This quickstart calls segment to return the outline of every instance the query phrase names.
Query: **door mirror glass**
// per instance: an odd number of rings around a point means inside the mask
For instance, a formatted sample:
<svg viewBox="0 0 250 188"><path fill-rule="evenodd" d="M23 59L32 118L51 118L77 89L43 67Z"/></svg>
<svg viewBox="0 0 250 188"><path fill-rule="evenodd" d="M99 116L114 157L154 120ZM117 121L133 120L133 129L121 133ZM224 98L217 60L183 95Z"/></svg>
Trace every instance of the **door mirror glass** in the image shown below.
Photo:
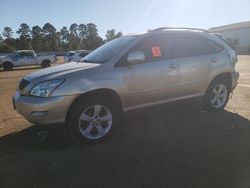
<svg viewBox="0 0 250 188"><path fill-rule="evenodd" d="M130 52L127 57L127 60L128 64L132 65L133 64L137 64L145 62L145 55L143 51L133 51L135 52Z"/></svg>

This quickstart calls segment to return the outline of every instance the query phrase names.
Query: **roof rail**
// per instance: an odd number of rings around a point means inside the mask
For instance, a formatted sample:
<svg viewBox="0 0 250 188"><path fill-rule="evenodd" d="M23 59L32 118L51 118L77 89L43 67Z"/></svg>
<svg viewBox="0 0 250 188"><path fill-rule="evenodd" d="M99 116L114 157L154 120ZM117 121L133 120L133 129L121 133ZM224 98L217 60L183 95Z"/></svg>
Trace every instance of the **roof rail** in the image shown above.
<svg viewBox="0 0 250 188"><path fill-rule="evenodd" d="M187 30L192 30L196 31L209 32L208 30L196 28L184 27L161 27L147 31L150 32L154 32L168 30L174 29Z"/></svg>

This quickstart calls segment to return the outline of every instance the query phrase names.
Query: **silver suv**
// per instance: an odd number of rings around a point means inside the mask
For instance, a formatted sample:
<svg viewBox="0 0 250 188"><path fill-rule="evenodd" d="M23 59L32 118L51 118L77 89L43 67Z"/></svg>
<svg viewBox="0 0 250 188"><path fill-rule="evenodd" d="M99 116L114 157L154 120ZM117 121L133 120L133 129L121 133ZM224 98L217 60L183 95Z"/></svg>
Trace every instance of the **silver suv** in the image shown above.
<svg viewBox="0 0 250 188"><path fill-rule="evenodd" d="M140 35L131 35L116 39L100 47L85 57L81 61L60 65L35 72L23 78L13 98L14 108L29 121L36 124L42 124L65 123L74 136L82 140L93 141L98 141L108 136L113 128L118 123L118 118L122 112L158 104L194 98L199 98L208 111L218 111L223 109L227 103L230 94L237 84L239 73L234 68L237 58L235 51L221 38L215 34L203 30L188 28L159 28Z"/></svg>

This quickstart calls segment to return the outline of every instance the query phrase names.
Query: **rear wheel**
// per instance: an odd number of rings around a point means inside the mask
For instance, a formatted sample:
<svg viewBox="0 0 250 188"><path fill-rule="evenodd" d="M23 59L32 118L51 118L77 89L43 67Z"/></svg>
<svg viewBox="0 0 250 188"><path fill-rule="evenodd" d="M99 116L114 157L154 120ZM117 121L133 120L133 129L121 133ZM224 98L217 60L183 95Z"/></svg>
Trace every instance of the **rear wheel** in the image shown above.
<svg viewBox="0 0 250 188"><path fill-rule="evenodd" d="M3 67L5 71L10 70L14 69L13 68L13 65L9 62L5 62L4 64L3 62Z"/></svg>
<svg viewBox="0 0 250 188"><path fill-rule="evenodd" d="M43 69L44 68L50 67L51 63L49 60L44 60L41 65Z"/></svg>
<svg viewBox="0 0 250 188"><path fill-rule="evenodd" d="M96 97L89 97L80 100L76 103L74 105L70 111L69 118L67 122L68 126L69 127L74 138L77 138L77 140L91 142L97 142L104 139L110 135L112 130L116 123L118 117L116 107L107 101Z"/></svg>
<svg viewBox="0 0 250 188"><path fill-rule="evenodd" d="M213 81L211 85L210 85L205 97L205 102L207 110L212 111L214 112L223 110L225 107L228 101L230 93L229 86L228 82L225 81L221 79L222 80L217 80Z"/></svg>

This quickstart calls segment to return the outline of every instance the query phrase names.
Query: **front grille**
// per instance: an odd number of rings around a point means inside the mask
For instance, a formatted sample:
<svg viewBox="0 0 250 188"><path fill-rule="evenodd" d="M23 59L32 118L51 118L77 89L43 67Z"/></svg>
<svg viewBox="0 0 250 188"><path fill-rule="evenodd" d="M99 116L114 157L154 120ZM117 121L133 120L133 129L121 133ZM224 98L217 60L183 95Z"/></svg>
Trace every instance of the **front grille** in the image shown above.
<svg viewBox="0 0 250 188"><path fill-rule="evenodd" d="M24 79L22 79L19 85L19 90L23 90L30 82Z"/></svg>

